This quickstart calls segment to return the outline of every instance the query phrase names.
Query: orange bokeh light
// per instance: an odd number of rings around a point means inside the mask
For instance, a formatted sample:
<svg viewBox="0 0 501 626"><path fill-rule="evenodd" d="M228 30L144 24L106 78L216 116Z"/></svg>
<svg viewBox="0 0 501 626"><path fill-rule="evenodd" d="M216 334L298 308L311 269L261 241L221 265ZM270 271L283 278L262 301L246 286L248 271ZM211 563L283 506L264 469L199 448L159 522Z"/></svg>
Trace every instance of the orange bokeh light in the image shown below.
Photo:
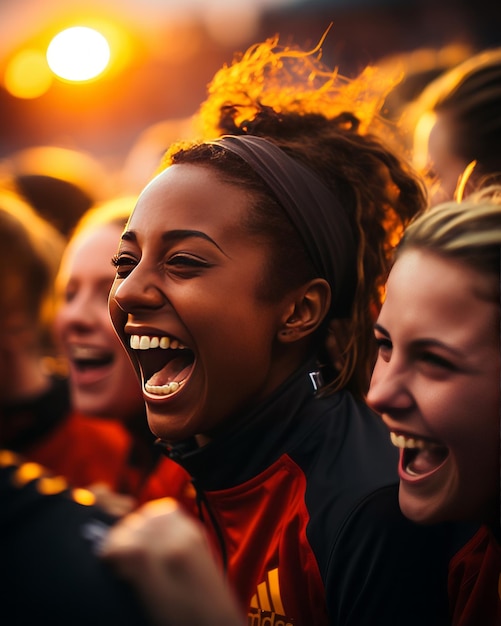
<svg viewBox="0 0 501 626"><path fill-rule="evenodd" d="M53 81L53 76L51 73L44 54L39 50L28 48L20 51L11 58L7 66L4 77L4 86L10 94L18 98L31 99L39 97L48 91Z"/></svg>

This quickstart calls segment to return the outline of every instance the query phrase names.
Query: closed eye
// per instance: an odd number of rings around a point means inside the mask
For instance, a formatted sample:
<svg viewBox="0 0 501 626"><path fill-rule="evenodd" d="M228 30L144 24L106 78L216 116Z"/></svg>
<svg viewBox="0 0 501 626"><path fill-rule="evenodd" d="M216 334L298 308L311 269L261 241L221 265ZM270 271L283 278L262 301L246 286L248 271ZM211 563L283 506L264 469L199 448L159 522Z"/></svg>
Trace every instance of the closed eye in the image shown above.
<svg viewBox="0 0 501 626"><path fill-rule="evenodd" d="M393 346L391 341L389 339L376 336L376 344L378 348L378 354L384 361L388 362L390 358Z"/></svg>
<svg viewBox="0 0 501 626"><path fill-rule="evenodd" d="M374 328L374 332L375 340L378 350L378 356L382 358L384 361L388 362L390 358L393 347L393 345L386 331L377 323Z"/></svg>
<svg viewBox="0 0 501 626"><path fill-rule="evenodd" d="M207 267L210 265L208 263L199 258L184 254L176 254L167 261L167 266L176 266L199 267Z"/></svg>
<svg viewBox="0 0 501 626"><path fill-rule="evenodd" d="M384 348L391 349L392 347L392 342L388 339L384 338L376 337L376 345L380 348Z"/></svg>
<svg viewBox="0 0 501 626"><path fill-rule="evenodd" d="M424 351L419 356L420 360L425 363L434 366L452 371L457 369L455 365L449 360L437 354L432 352Z"/></svg>
<svg viewBox="0 0 501 626"><path fill-rule="evenodd" d="M212 267L212 265L199 257L184 253L183 254L177 253L166 261L166 265L169 271L181 278L191 278L199 276L203 270Z"/></svg>

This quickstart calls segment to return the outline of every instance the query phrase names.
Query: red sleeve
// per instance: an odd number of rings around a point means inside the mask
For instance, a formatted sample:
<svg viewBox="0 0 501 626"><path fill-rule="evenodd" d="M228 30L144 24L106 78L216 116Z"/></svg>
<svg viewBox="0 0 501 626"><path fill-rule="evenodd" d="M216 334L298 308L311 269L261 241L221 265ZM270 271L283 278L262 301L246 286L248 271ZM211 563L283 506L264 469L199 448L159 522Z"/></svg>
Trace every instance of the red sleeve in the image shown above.
<svg viewBox="0 0 501 626"><path fill-rule="evenodd" d="M73 485L83 487L99 482L106 483L111 489L118 491L126 468L128 455L131 443L130 436L118 422L73 413L50 434L24 453L26 457L65 477Z"/></svg>

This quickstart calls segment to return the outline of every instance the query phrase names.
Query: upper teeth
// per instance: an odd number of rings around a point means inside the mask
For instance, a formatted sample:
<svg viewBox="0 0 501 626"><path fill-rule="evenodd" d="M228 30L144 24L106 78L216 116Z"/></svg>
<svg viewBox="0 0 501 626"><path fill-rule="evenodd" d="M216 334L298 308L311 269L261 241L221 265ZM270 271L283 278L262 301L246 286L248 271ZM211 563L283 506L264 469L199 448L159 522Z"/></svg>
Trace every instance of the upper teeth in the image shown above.
<svg viewBox="0 0 501 626"><path fill-rule="evenodd" d="M76 360L91 359L97 359L106 356L105 351L100 348L85 346L79 346L75 345L70 348L71 357Z"/></svg>
<svg viewBox="0 0 501 626"><path fill-rule="evenodd" d="M186 347L177 340L166 336L158 337L159 336L134 335L130 335L130 348L138 350L145 350L158 348L165 349L186 349Z"/></svg>
<svg viewBox="0 0 501 626"><path fill-rule="evenodd" d="M406 437L403 435L398 435L392 431L390 434L392 444L399 448L418 448L423 449L429 444L423 440L410 437Z"/></svg>

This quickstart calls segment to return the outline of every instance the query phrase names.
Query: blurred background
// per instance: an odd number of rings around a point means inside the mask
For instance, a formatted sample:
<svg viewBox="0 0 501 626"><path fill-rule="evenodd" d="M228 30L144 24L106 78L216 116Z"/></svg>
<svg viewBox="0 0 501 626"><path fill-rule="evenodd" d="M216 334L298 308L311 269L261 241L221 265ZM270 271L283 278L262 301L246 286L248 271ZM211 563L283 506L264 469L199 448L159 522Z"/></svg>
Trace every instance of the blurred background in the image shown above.
<svg viewBox="0 0 501 626"><path fill-rule="evenodd" d="M112 195L118 192L137 192L146 181L157 158L169 142L189 132L189 119L205 96L206 87L217 69L251 44L279 34L281 43L314 48L331 22L332 26L322 50L325 62L349 77L370 64L405 59L410 73L415 64L432 75L439 65L447 66L483 48L501 45L501 2L497 0L112 0L0 0L0 169L22 176L27 190L36 177L60 172L60 178L77 179L82 193ZM56 34L75 26L96 30L106 39L85 43L80 76L72 67L72 50L56 46ZM95 78L86 73L91 60L98 66ZM70 31L69 42L76 44L79 31ZM411 97L413 86L409 80L408 94L400 97ZM50 66L47 50L53 51Z"/></svg>

